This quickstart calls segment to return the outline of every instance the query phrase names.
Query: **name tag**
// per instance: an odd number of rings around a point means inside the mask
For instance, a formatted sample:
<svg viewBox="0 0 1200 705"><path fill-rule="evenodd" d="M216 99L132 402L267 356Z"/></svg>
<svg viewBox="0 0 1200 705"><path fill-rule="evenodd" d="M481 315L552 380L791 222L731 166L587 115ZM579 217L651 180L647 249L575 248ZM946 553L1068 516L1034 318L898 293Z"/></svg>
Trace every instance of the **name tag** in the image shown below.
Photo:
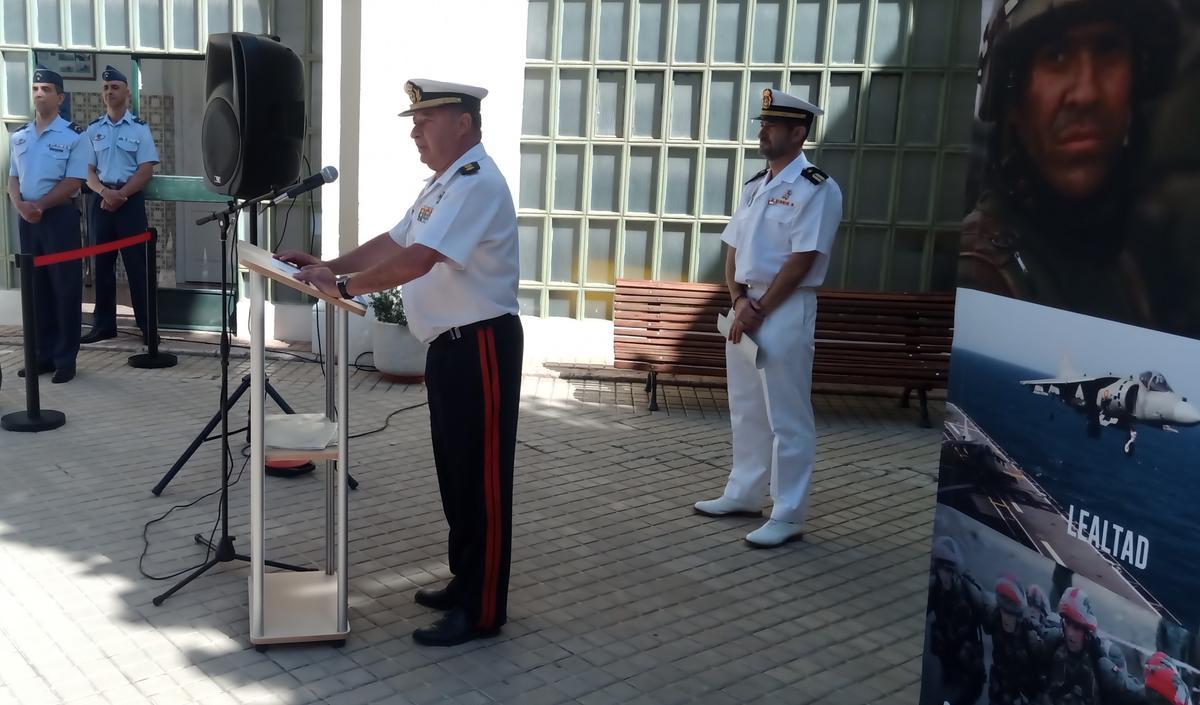
<svg viewBox="0 0 1200 705"><path fill-rule="evenodd" d="M420 209L418 213L417 220L420 222L427 222L431 215L433 211L432 207L425 206Z"/></svg>
<svg viewBox="0 0 1200 705"><path fill-rule="evenodd" d="M62 152L67 151L67 146L62 144L56 144L51 143L48 146L51 151L58 152Z"/></svg>

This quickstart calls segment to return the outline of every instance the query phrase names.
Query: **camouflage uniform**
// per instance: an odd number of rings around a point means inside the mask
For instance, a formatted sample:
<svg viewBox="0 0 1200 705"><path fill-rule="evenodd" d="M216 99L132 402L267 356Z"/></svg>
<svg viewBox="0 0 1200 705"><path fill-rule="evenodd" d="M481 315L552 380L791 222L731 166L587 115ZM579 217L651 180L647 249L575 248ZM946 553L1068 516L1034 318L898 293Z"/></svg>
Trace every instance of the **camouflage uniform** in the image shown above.
<svg viewBox="0 0 1200 705"><path fill-rule="evenodd" d="M1026 602L1025 593L1014 580L1002 578L995 591L997 605L988 607L988 614L983 624L984 631L991 636L991 666L988 678L988 696L990 705L1027 705L1034 702L1041 690L1038 675L1038 665L1043 658L1044 647L1040 630L1025 614ZM1005 611L1017 621L1012 633L1003 628L1003 615ZM1005 595L1005 588L1012 592Z"/></svg>
<svg viewBox="0 0 1200 705"><path fill-rule="evenodd" d="M1124 201L1098 197L1093 208L1067 206L1050 194L1049 186L1034 187L1031 179L1003 192L996 190L988 191L964 221L959 273L961 286L1142 326L1151 324L1152 318L1146 283L1132 256L1120 246L1128 219ZM1125 186L1115 182L1104 193L1123 191Z"/></svg>
<svg viewBox="0 0 1200 705"><path fill-rule="evenodd" d="M973 705L981 694L986 677L984 668L981 627L986 607L985 599L979 585L967 574L961 571L961 558L952 540L943 536L934 542L934 567L927 604L927 613L934 615L930 627L931 652L940 660L943 682L943 694L939 702L945 701L953 705ZM948 567L955 572L950 589L943 589L936 572L939 565Z"/></svg>
<svg viewBox="0 0 1200 705"><path fill-rule="evenodd" d="M1118 705L1140 701L1143 686L1127 672L1124 657L1117 648L1097 635L1097 620L1086 593L1076 587L1071 587L1063 595L1059 604L1059 611L1064 623L1062 628L1047 631L1044 636L1048 661L1045 665L1047 673L1047 684L1040 705ZM1083 647L1077 652L1070 651L1064 630L1068 621L1084 631Z"/></svg>
<svg viewBox="0 0 1200 705"><path fill-rule="evenodd" d="M1071 653L1061 632L1047 634L1047 645L1053 648L1050 653L1047 689L1041 701L1043 705L1116 705L1122 703L1137 702L1142 692L1142 685L1123 668L1124 659L1113 653L1114 647L1092 634L1086 635L1084 648L1079 653Z"/></svg>
<svg viewBox="0 0 1200 705"><path fill-rule="evenodd" d="M1200 108L1200 35L1193 30L1189 44L1182 52L1183 59L1177 73L1178 79L1162 99L1150 132L1149 156L1142 175L1144 186L1135 217L1135 227L1140 236L1133 244L1146 273L1151 301L1158 318L1158 329L1200 339L1200 278L1196 274L1200 267L1200 176L1200 136L1194 123ZM1192 18L1192 26L1200 25L1200 8L1191 2Z"/></svg>
<svg viewBox="0 0 1200 705"><path fill-rule="evenodd" d="M959 272L961 286L1139 325L1149 325L1155 320L1145 275L1126 246L1146 119L1139 105L1163 89L1173 61L1174 46L1170 7L1160 0L1144 0L1134 3L1117 0L1019 0L998 3L997 13L985 30L985 54L981 63L981 119L993 125L981 198L964 222ZM1058 193L1041 178L1007 121L1012 96L1023 84L1028 58L1043 41L1074 23L1109 18L1130 29L1135 47L1134 107L1128 142L1109 170L1107 181L1086 199L1068 199Z"/></svg>

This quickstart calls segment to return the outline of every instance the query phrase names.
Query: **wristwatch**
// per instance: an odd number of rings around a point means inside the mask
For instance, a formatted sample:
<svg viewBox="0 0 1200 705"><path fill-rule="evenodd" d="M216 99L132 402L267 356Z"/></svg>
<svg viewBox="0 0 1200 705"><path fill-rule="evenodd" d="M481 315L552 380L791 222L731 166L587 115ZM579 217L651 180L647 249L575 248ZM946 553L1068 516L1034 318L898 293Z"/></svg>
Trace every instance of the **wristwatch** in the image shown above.
<svg viewBox="0 0 1200 705"><path fill-rule="evenodd" d="M343 299L353 299L353 295L350 294L347 289L347 285L349 278L338 279L336 285L340 294Z"/></svg>

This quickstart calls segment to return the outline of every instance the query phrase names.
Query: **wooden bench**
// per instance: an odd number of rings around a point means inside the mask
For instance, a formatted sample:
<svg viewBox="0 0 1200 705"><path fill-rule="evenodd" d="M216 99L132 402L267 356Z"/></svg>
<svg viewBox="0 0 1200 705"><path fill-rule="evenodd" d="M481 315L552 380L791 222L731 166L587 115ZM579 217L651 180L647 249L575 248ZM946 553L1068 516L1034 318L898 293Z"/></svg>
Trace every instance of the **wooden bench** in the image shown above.
<svg viewBox="0 0 1200 705"><path fill-rule="evenodd" d="M895 293L821 289L817 291L818 301L813 379L814 383L901 388L900 405L907 408L913 391L920 400L920 425L930 427L927 391L946 387L953 330L954 297L952 293ZM716 328L716 316L729 310L730 299L725 285L618 279L614 300L614 360L616 368L646 371L650 410L657 410L658 373L725 377L725 341Z"/></svg>

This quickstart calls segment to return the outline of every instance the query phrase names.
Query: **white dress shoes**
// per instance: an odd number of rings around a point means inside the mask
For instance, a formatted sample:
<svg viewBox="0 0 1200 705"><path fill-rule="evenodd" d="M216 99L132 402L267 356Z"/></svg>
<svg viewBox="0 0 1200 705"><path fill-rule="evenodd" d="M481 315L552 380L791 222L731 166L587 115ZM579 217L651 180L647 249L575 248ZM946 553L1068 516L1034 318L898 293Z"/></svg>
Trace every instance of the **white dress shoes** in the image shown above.
<svg viewBox="0 0 1200 705"><path fill-rule="evenodd" d="M780 521L770 518L763 526L749 533L745 539L747 544L755 548L773 548L802 538L802 525L798 523Z"/></svg>
<svg viewBox="0 0 1200 705"><path fill-rule="evenodd" d="M723 495L719 499L698 501L694 505L694 511L699 514L712 517L737 516L748 516L759 517L763 515L761 505L756 505L734 500Z"/></svg>

